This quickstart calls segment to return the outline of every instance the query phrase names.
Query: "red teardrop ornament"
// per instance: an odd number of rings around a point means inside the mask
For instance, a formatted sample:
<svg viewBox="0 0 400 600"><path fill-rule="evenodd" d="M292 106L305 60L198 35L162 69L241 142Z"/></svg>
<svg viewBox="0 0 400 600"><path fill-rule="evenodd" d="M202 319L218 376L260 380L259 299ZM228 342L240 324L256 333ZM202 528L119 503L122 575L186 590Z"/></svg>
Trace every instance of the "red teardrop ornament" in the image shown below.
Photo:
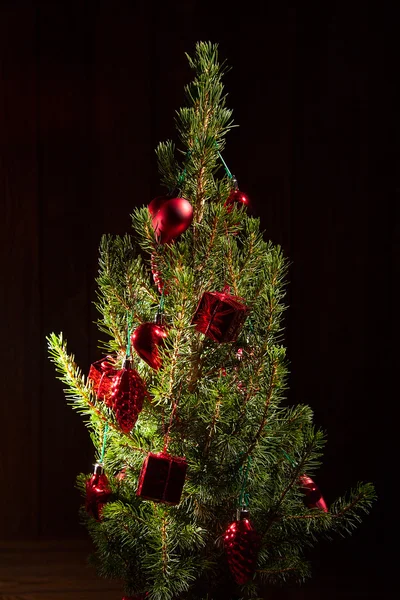
<svg viewBox="0 0 400 600"><path fill-rule="evenodd" d="M328 512L328 508L324 499L318 487L315 483L308 475L303 475L299 477L300 484L304 494L304 502L308 508L317 508L327 513Z"/></svg>
<svg viewBox="0 0 400 600"><path fill-rule="evenodd" d="M191 225L193 218L193 208L189 201L184 198L172 198L162 203L162 205L152 218L152 223L156 236L161 244L167 243L181 234Z"/></svg>
<svg viewBox="0 0 400 600"><path fill-rule="evenodd" d="M151 216L154 217L158 211L164 203L171 199L170 197L161 195L156 197L149 203L148 208L149 211Z"/></svg>
<svg viewBox="0 0 400 600"><path fill-rule="evenodd" d="M154 369L158 370L161 366L161 358L159 352L159 347L167 336L167 333L164 327L156 323L148 322L140 325L131 335L131 342L134 349L141 358Z"/></svg>

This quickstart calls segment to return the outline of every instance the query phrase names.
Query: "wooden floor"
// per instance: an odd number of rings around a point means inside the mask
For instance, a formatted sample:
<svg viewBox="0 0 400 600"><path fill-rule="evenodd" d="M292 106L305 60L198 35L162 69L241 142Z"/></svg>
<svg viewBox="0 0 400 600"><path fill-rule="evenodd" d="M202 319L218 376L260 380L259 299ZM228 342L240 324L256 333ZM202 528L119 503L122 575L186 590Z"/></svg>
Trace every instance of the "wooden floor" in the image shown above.
<svg viewBox="0 0 400 600"><path fill-rule="evenodd" d="M62 541L57 540L42 542L0 542L0 600L122 600L122 587L117 583L99 579L94 571L87 563L87 557L91 550L90 546L87 542L77 541Z"/></svg>
<svg viewBox="0 0 400 600"><path fill-rule="evenodd" d="M89 542L65 540L32 542L0 542L0 600L122 600L123 592L122 584L98 578L95 572L87 563L87 558L92 550ZM315 570L315 576L303 586L291 586L269 589L265 592L264 597L269 600L369 600L382 598L382 588L377 582L376 575L370 570L364 571L350 565L350 569L344 574L342 564L338 572L331 567L325 570L321 563ZM336 556L336 564L340 565L339 560Z"/></svg>

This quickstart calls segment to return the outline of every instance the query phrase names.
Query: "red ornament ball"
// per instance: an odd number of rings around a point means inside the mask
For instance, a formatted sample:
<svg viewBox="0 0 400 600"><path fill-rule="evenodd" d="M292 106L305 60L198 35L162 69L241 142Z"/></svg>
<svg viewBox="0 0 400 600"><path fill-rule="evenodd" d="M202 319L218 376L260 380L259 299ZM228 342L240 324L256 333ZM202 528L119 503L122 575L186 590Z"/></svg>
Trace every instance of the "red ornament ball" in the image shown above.
<svg viewBox="0 0 400 600"><path fill-rule="evenodd" d="M228 212L231 212L235 204L242 205L248 207L250 203L249 197L244 193L238 189L234 189L230 194L225 202L224 206L227 208Z"/></svg>
<svg viewBox="0 0 400 600"><path fill-rule="evenodd" d="M145 385L137 371L131 368L130 360L126 359L121 370L119 370L113 379L111 399L111 404L117 421L122 431L126 433L130 432L136 423L139 414L142 409L144 399L146 392Z"/></svg>
<svg viewBox="0 0 400 600"><path fill-rule="evenodd" d="M306 475L299 476L299 480L304 496L304 502L308 508L317 508L327 513L328 512L328 508L324 499L318 487L315 483L310 477Z"/></svg>
<svg viewBox="0 0 400 600"><path fill-rule="evenodd" d="M159 206L158 210L152 216L152 225L158 240L161 244L167 243L181 234L188 229L192 222L193 218L193 208L190 202L184 198L171 198L161 202L155 203L151 208L149 207L150 215ZM158 199L154 199L153 202Z"/></svg>
<svg viewBox="0 0 400 600"><path fill-rule="evenodd" d="M159 352L159 348L167 336L167 333L164 327L156 323L148 322L140 325L131 335L131 342L134 349L141 358L154 369L158 370L161 366L161 358Z"/></svg>
<svg viewBox="0 0 400 600"><path fill-rule="evenodd" d="M109 499L111 495L111 490L108 479L101 465L96 464L94 468L94 473L90 479L86 483L86 500L85 505L86 511L98 521L100 521L102 516L102 510L104 505Z"/></svg>
<svg viewBox="0 0 400 600"><path fill-rule="evenodd" d="M255 571L257 558L260 545L260 538L247 517L248 511L242 511L239 520L234 521L228 528L224 535L224 545L227 555L229 568L236 582L240 585L245 584L252 576Z"/></svg>

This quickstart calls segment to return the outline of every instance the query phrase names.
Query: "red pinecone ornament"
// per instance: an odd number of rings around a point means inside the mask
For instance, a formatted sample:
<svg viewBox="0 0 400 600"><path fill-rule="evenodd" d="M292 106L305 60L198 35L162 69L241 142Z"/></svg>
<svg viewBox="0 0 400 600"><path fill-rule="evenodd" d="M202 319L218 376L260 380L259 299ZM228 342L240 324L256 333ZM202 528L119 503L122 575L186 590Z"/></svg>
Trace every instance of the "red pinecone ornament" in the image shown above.
<svg viewBox="0 0 400 600"><path fill-rule="evenodd" d="M328 509L325 501L318 487L312 479L305 474L299 477L300 484L304 494L304 502L308 508L317 508L327 513Z"/></svg>
<svg viewBox="0 0 400 600"><path fill-rule="evenodd" d="M86 483L86 498L85 507L87 512L94 517L97 521L101 520L103 506L109 499L112 493L107 476L105 475L103 467L96 463L94 467L94 472L91 478Z"/></svg>
<svg viewBox="0 0 400 600"><path fill-rule="evenodd" d="M257 558L260 545L260 537L253 528L248 518L248 510L241 510L239 520L235 521L229 526L224 535L224 545L227 555L229 568L236 582L241 585L245 584L252 576L255 571Z"/></svg>
<svg viewBox="0 0 400 600"><path fill-rule="evenodd" d="M154 369L158 370L161 366L161 358L159 353L159 349L167 335L165 328L161 325L157 323L148 322L140 325L131 335L131 342L133 347L139 356L141 358Z"/></svg>
<svg viewBox="0 0 400 600"><path fill-rule="evenodd" d="M131 368L131 360L125 359L122 369L118 371L113 379L111 399L111 405L118 423L122 431L126 433L130 432L136 423L139 414L142 409L144 399L146 392L145 384L137 371Z"/></svg>

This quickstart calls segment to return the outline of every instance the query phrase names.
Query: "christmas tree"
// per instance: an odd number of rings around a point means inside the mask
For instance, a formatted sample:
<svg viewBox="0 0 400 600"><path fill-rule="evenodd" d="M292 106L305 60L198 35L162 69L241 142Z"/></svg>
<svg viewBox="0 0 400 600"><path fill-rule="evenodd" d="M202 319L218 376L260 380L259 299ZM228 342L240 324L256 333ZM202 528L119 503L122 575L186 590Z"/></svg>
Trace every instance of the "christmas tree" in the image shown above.
<svg viewBox="0 0 400 600"><path fill-rule="evenodd" d="M226 135L233 126L232 113L227 107L222 80L226 66L219 64L216 44L198 42L194 56L188 58L196 77L186 89L187 105L177 112L178 150L172 141L161 143L156 150L161 180L168 191L132 213L134 235L102 236L98 285L99 330L108 336L102 343L104 357L93 363L87 378L76 365L62 334L49 336L50 355L65 385L68 400L84 417L96 451L95 472L77 477L84 499L82 516L97 549L93 559L101 576L124 580L126 597L154 600L186 599L257 598L264 583L306 579L310 571L304 552L320 538L350 532L369 509L375 495L372 484L360 484L328 508L314 480L326 437L313 423L312 409L305 404L290 406L286 398L288 367L283 339L283 318L287 262L280 247L264 239L259 220L249 215L248 201L222 157Z"/></svg>

